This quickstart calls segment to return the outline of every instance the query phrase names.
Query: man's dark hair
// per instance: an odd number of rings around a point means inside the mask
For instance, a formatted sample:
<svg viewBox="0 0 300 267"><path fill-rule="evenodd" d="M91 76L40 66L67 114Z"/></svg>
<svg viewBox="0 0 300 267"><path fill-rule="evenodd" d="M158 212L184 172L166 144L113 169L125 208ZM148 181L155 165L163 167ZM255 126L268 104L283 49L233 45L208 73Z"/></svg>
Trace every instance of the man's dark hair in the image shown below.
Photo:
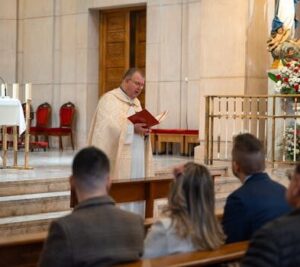
<svg viewBox="0 0 300 267"><path fill-rule="evenodd" d="M254 135L247 133L243 134L240 134L235 137L233 141L232 157L232 161L235 161L240 167L244 174L249 175L260 172L264 171L265 167L265 156L263 146L259 139L257 139Z"/></svg>
<svg viewBox="0 0 300 267"><path fill-rule="evenodd" d="M129 68L124 74L122 80L123 81L127 79L130 79L136 72L140 73L144 78L144 76L143 72L139 69L134 67L135 68Z"/></svg>
<svg viewBox="0 0 300 267"><path fill-rule="evenodd" d="M100 185L102 185L106 178L109 173L110 169L109 159L107 158L106 154L99 149L95 147L91 146L83 149L78 152L75 157L73 161L72 168L73 176L76 182L76 185L80 187L80 189L87 191L91 191Z"/></svg>

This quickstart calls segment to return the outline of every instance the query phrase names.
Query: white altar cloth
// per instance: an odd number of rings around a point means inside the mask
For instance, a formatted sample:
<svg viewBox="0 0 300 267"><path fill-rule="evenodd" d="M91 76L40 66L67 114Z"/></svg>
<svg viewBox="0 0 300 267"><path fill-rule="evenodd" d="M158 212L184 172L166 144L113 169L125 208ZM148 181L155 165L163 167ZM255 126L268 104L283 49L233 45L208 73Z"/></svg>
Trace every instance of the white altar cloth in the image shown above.
<svg viewBox="0 0 300 267"><path fill-rule="evenodd" d="M18 99L6 98L0 98L0 126L15 126L15 125L19 126L19 135L21 135L26 129L26 125L23 111L22 106L19 100Z"/></svg>

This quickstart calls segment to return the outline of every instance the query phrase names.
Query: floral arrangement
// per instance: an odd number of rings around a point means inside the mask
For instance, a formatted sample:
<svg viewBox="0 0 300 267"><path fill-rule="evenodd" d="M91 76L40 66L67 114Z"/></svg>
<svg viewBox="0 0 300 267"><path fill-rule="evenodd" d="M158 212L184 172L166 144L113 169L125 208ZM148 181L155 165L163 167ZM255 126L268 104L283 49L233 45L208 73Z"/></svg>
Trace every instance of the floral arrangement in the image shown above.
<svg viewBox="0 0 300 267"><path fill-rule="evenodd" d="M269 78L275 82L276 82L276 85L275 90L277 93L284 94L296 94L300 93L299 87L300 81L300 64L298 60L294 59L284 64L286 65L279 70L279 74L276 75L272 73L268 73Z"/></svg>
<svg viewBox="0 0 300 267"><path fill-rule="evenodd" d="M296 131L295 129L295 125L287 127L284 134L285 146L285 151L286 159L292 161L294 161L294 150L295 152L296 161L299 161L300 159L300 124L296 124ZM294 144L295 133L296 135L296 141ZM295 146L296 144L296 148Z"/></svg>

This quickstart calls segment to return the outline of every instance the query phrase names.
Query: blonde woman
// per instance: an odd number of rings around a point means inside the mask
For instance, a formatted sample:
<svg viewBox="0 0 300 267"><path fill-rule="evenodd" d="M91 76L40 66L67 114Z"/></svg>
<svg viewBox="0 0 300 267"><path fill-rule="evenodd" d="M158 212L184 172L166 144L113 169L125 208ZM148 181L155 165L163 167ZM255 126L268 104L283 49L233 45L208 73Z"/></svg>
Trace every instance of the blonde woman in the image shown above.
<svg viewBox="0 0 300 267"><path fill-rule="evenodd" d="M207 168L201 165L193 163L186 163L180 172L176 171L175 175L176 177L173 183L169 194L168 205L163 212L163 217L154 223L147 235L144 244L144 258L151 258L181 252L187 252L197 250L212 250L217 248L224 243L225 237L220 224L217 220L215 214L215 203L214 190L212 178Z"/></svg>

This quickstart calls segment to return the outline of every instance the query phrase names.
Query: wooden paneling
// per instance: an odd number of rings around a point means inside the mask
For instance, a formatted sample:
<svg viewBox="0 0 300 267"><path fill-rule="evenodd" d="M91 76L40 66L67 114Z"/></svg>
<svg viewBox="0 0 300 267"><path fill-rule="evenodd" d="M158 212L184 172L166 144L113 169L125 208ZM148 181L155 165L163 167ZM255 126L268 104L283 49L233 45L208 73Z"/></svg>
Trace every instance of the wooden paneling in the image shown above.
<svg viewBox="0 0 300 267"><path fill-rule="evenodd" d="M100 86L99 91L100 96L106 92L119 86L124 72L130 67L139 67L145 74L146 42L146 12L145 7L134 7L123 9L102 11L100 17L101 17L100 30L100 65L99 82ZM139 98L144 108L145 102L145 88ZM130 57L135 58L131 63ZM132 35L135 38L132 40Z"/></svg>
<svg viewBox="0 0 300 267"><path fill-rule="evenodd" d="M136 28L135 37L135 66L142 70L145 75L145 70L146 50L146 10L143 10L136 12L136 23L135 30ZM139 97L139 101L140 100L143 107L145 107L145 92L146 88L144 88L144 89Z"/></svg>
<svg viewBox="0 0 300 267"><path fill-rule="evenodd" d="M101 46L100 53L100 60L101 64L100 71L100 96L106 92L119 86L121 81L122 75L129 66L129 19L130 14L128 10L120 10L112 12L101 12L101 27L100 42Z"/></svg>

